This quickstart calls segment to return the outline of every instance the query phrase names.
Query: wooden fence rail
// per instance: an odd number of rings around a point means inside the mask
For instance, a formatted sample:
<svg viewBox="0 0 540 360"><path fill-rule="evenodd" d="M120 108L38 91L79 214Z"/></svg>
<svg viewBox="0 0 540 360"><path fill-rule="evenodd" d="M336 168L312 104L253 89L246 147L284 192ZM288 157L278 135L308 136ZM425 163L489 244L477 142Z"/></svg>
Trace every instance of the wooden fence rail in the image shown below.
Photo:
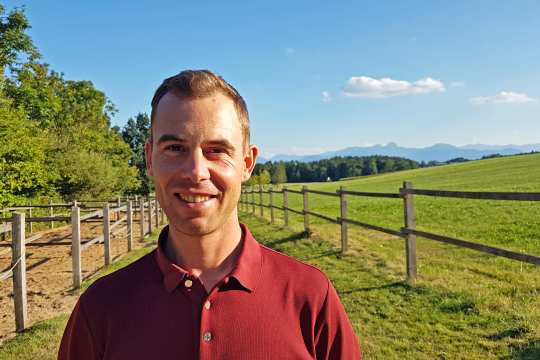
<svg viewBox="0 0 540 360"><path fill-rule="evenodd" d="M104 243L104 261L106 266L112 262L110 248L111 234L116 231L122 231L124 224L126 228L128 251L133 249L133 223L135 210L140 212L140 241L152 230L150 211L154 208L155 226L164 223L165 217L162 209L155 198L149 198L135 197L134 202L132 198L127 198L125 204L119 199L114 202L106 201L100 210L90 212L81 216L82 204L77 202L71 204L34 206L36 208L71 207L71 216L53 216L43 217L26 217L25 213L15 211L31 211L32 207L24 206L13 206L8 209L3 209L2 212L10 211L11 218L1 218L0 233L9 231L13 235L10 243L2 243L0 246L9 248L0 252L0 254L12 251L12 264L8 270L0 273L0 281L13 279L13 292L14 296L16 331L21 333L27 326L26 256L25 249L27 245L51 246L56 245L71 245L73 289L79 289L82 283L82 267L81 254L91 246L100 243ZM27 238L25 230L27 226L33 222L51 222L53 221L67 221L71 223L71 243L62 242L31 244L31 242L44 236L40 232ZM83 242L81 238L81 222L99 219L103 222L103 234ZM117 218L111 223L112 214L117 214ZM149 217L145 220L145 210L148 210ZM125 216L119 216L125 211ZM144 221L148 222L147 227Z"/></svg>
<svg viewBox="0 0 540 360"><path fill-rule="evenodd" d="M271 208L271 223L274 223L274 210L283 210L283 221L285 226L289 226L289 212L303 216L304 228L309 237L310 231L309 217L313 216L340 225L341 233L341 248L342 254L348 250L348 224L350 224L404 238L407 279L409 283L414 284L417 274L417 263L416 236L482 252L540 266L540 257L458 239L423 231L416 230L415 195L486 200L523 201L540 201L540 193L510 192L479 192L415 189L411 182L404 182L398 193L384 193L352 191L342 187L334 192L311 190L305 185L299 190L294 190L284 186L279 191L270 187L265 190L261 185L256 189L252 187L243 189L240 201L243 210L255 213L255 207L259 206L261 216L263 207ZM375 197L403 199L404 225L400 230L391 229L347 218L348 209L347 196ZM336 218L309 210L309 193L339 198L339 214ZM301 210L290 208L288 195L292 193L302 195L303 199L303 206ZM275 206L272 195L281 193L283 197L283 207ZM269 194L269 205L263 203L263 194ZM259 193L259 203L255 202L254 193ZM252 194L250 202L248 194Z"/></svg>

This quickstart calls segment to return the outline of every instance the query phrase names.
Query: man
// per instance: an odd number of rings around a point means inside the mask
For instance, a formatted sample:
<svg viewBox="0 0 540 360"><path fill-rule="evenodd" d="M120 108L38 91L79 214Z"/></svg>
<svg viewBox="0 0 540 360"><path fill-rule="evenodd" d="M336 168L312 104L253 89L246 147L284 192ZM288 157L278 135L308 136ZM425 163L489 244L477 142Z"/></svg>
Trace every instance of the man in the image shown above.
<svg viewBox="0 0 540 360"><path fill-rule="evenodd" d="M324 274L317 269L258 244L245 225L239 223L237 209L242 183L248 180L255 165L258 149L249 143L249 122L246 104L237 91L221 78L208 71L185 71L164 81L157 90L152 101L151 136L145 148L148 173L153 177L157 197L169 220L169 226L162 230L157 249L134 263L95 282L80 298L68 322L59 351L59 359L359 359L361 355L356 337L334 288Z"/></svg>

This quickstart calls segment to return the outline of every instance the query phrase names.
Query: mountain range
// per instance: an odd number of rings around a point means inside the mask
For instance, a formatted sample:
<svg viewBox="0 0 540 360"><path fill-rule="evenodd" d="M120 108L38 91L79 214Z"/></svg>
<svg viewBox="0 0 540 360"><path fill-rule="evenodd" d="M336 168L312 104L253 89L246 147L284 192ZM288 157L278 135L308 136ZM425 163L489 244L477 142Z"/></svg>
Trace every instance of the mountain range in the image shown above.
<svg viewBox="0 0 540 360"><path fill-rule="evenodd" d="M439 143L428 147L420 148L411 148L398 146L396 143L389 143L385 145L378 145L363 147L349 147L339 150L310 155L295 155L279 154L268 158L259 158L257 162L262 163L269 161L291 161L310 162L339 156L343 157L348 156L365 156L376 155L401 157L418 161L437 161L442 162L457 158L463 158L471 160L479 159L485 156L494 154L509 155L534 151L540 151L540 144L510 145L494 145L474 144L470 145L456 146L449 144Z"/></svg>

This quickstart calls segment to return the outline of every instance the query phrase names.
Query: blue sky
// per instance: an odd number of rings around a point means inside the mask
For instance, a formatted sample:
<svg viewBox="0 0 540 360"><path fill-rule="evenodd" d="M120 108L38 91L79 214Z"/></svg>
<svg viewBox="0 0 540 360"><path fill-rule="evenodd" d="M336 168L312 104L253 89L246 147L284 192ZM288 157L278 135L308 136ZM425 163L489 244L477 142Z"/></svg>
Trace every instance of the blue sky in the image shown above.
<svg viewBox="0 0 540 360"><path fill-rule="evenodd" d="M8 9L24 5L32 27L30 34L52 69L65 73L66 79L91 80L120 109L112 123L121 126L138 112L149 112L152 94L163 78L188 68L207 68L220 74L237 88L247 101L252 121L252 141L260 146L263 157L278 153L305 154L356 146L395 142L400 145L419 147L441 142L459 145L475 143L504 144L540 143L540 22L540 1L497 2L493 1L249 1L242 2L116 1L2 1Z"/></svg>

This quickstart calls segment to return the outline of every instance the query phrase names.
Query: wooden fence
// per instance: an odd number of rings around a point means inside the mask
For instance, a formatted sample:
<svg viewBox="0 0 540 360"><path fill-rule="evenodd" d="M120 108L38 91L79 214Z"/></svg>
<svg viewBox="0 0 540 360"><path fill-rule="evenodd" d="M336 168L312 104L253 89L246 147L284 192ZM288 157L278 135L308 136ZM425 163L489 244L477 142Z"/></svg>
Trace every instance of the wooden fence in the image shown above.
<svg viewBox="0 0 540 360"><path fill-rule="evenodd" d="M458 239L416 229L415 195L456 198L493 200L540 201L540 193L506 192L481 192L449 191L414 189L412 183L404 182L398 193L384 193L351 191L342 186L334 192L311 190L306 185L300 190L288 189L285 185L281 190L276 190L270 187L266 189L252 187L243 189L240 200L240 206L243 211L256 213L256 207L259 207L260 216L264 214L263 208L270 209L270 223L275 224L275 210L283 211L284 226L289 226L289 212L303 216L305 234L310 234L310 215L340 225L341 235L341 250L343 254L348 248L348 225L350 224L400 237L405 240L405 251L407 278L408 283L414 284L417 275L416 254L416 236L478 251L540 266L540 257ZM347 196L389 198L402 199L404 212L404 225L400 230L396 230L362 222L348 218ZM340 213L336 218L310 211L309 206L309 193L338 198ZM297 194L303 196L303 209L293 209L289 207L289 194ZM283 203L282 207L274 205L273 194L281 194ZM264 205L263 194L268 194L269 202ZM254 199L258 193L258 202Z"/></svg>
<svg viewBox="0 0 540 360"><path fill-rule="evenodd" d="M82 270L81 253L93 245L102 243L104 247L104 266L111 264L111 234L121 231L125 227L127 235L128 252L133 249L133 227L134 213L139 211L140 231L141 242L146 234L151 233L154 227L165 222L164 213L156 199L134 197L124 199L118 198L114 201L102 201L90 200L80 203L76 201L70 204L58 204L19 206L3 209L2 213L11 212L11 218L2 217L0 225L0 232L5 238L6 234L11 234L11 244L1 244L9 249L1 250L0 254L12 251L12 261L10 269L0 274L0 281L13 278L13 285L16 331L21 332L26 328L27 324L26 257L25 246L46 246L67 245L71 246L73 289L79 289L82 283ZM54 227L54 222L70 222L72 230L71 242L37 243L33 241L40 239L44 235L39 233L29 237L26 236L26 229L29 228L29 236L32 232L32 225L36 222L49 222L50 229ZM89 240L81 241L81 222L103 222L103 234ZM49 217L32 217L32 209L49 208ZM53 209L70 209L70 217L64 214L55 216Z"/></svg>

